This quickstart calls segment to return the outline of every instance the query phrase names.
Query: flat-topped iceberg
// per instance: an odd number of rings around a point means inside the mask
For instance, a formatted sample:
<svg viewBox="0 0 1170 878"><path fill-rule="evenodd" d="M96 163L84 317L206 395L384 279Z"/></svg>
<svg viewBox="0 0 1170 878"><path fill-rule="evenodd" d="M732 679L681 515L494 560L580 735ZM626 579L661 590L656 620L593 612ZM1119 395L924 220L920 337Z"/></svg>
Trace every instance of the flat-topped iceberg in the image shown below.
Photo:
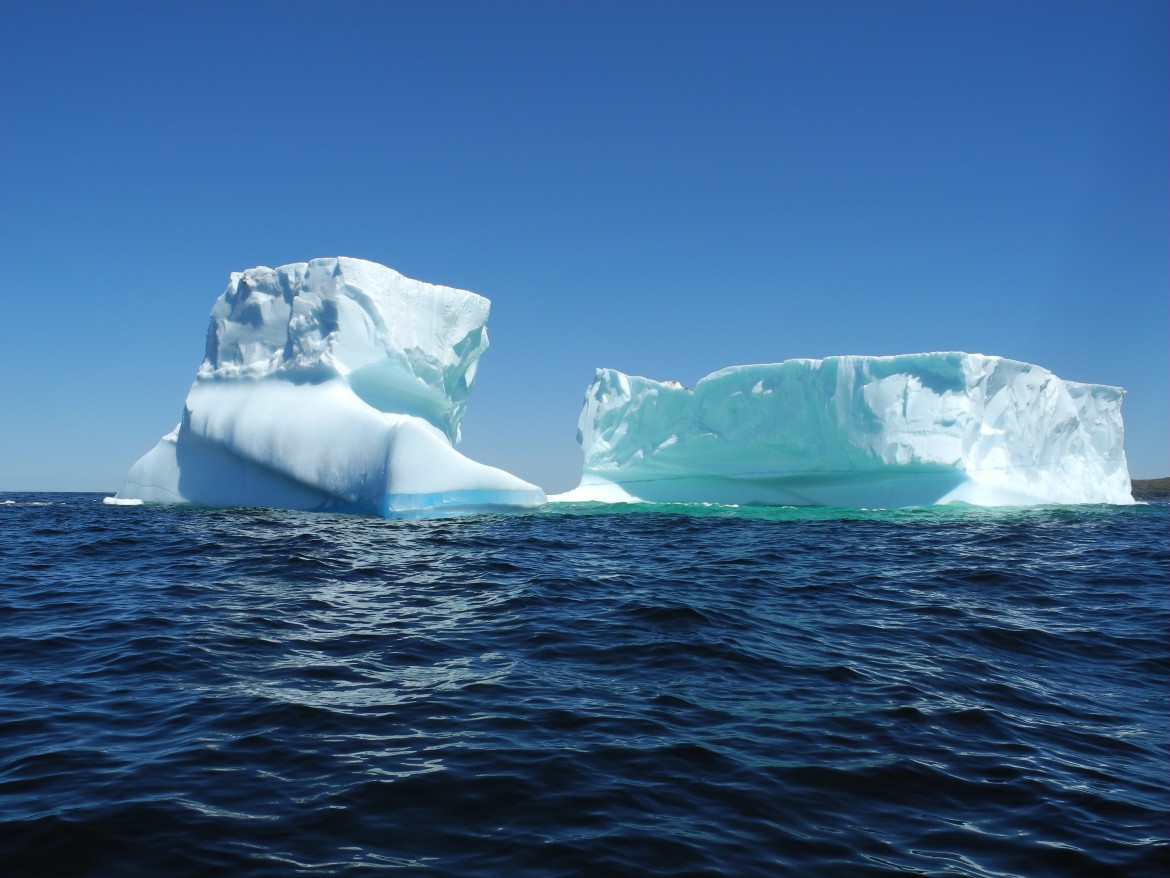
<svg viewBox="0 0 1170 878"><path fill-rule="evenodd" d="M928 353L886 357L845 356L726 368L704 378L693 388L599 369L587 392L577 437L586 456L580 486L552 501L652 502L893 507L958 502L986 505L1061 503L1133 503L1123 445L1120 388L1064 381L1041 367L998 357L960 353Z"/></svg>
<svg viewBox="0 0 1170 878"><path fill-rule="evenodd" d="M479 358L486 348L489 300L473 293L413 280L377 263L342 257L236 272L212 309L205 356L187 397L180 424L132 467L115 499L223 505L255 505L294 509L354 512L390 516L538 507L546 501L541 489L499 469L474 462L453 449Z"/></svg>

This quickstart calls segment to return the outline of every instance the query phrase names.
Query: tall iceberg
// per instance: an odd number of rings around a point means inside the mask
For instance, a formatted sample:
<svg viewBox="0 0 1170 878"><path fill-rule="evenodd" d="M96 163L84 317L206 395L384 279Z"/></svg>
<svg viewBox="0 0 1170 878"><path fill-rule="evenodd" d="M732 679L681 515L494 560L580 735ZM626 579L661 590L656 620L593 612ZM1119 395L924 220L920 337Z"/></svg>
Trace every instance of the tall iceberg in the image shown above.
<svg viewBox="0 0 1170 878"><path fill-rule="evenodd" d="M1016 505L1050 503L1133 503L1122 438L1121 388L1061 380L1044 368L1009 359L967 353L928 353L886 357L845 356L726 368L701 379L694 389L601 368L587 390L577 435L585 456L581 485L552 501L655 502L893 507L959 502L983 505Z"/></svg>
<svg viewBox="0 0 1170 878"><path fill-rule="evenodd" d="M488 300L474 293L412 280L378 263L342 257L236 272L212 309L205 356L187 397L180 424L130 469L116 499L218 505L259 505L293 509L352 512L393 516L540 506L546 501L541 489L499 469L474 462L453 449L479 358L487 346Z"/></svg>

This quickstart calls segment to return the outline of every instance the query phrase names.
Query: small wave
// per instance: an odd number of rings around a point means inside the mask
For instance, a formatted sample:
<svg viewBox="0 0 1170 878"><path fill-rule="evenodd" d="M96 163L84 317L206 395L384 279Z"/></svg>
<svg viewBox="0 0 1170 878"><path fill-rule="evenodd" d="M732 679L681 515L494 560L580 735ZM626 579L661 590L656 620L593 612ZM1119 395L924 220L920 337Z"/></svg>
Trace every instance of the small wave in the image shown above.
<svg viewBox="0 0 1170 878"><path fill-rule="evenodd" d="M1165 578L1170 507L876 512L715 507L561 508L527 516L410 522L265 511L152 506L147 516L104 513L94 495L5 495L0 523L0 704L0 859L12 874L205 875L346 874L401 866L467 876L629 874L635 875L1164 875L1170 843L1165 824L1167 673Z"/></svg>

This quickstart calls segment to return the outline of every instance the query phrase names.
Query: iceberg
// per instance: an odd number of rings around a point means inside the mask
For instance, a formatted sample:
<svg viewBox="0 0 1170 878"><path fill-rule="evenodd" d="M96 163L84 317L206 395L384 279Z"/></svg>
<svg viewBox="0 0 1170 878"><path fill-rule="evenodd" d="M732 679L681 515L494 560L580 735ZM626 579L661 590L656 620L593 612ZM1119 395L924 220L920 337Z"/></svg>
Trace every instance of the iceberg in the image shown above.
<svg viewBox="0 0 1170 878"><path fill-rule="evenodd" d="M489 344L485 325L491 303L475 293L412 280L376 262L340 257L234 273L212 308L205 356L186 399L180 423L130 469L114 500L231 506L242 505L373 514L390 517L539 507L546 499L542 489L504 471L471 460L454 449L479 358Z"/></svg>
<svg viewBox="0 0 1170 878"><path fill-rule="evenodd" d="M665 502L890 508L959 502L994 506L1058 503L1133 503L1123 444L1120 388L1062 380L1042 367L1000 357L953 352L878 357L844 356L727 368L704 377L693 389L600 368L586 392L577 435L585 459L579 487L551 498L551 502Z"/></svg>

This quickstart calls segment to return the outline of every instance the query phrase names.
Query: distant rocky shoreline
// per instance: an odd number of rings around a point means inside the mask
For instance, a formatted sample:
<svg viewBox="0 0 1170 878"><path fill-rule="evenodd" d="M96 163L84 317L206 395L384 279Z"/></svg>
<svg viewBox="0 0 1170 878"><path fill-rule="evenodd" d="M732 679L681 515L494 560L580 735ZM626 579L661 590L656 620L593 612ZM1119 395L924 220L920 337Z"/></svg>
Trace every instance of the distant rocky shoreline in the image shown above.
<svg viewBox="0 0 1170 878"><path fill-rule="evenodd" d="M1131 486L1134 499L1139 500L1165 500L1170 499L1170 476L1156 479L1138 480L1131 480Z"/></svg>

